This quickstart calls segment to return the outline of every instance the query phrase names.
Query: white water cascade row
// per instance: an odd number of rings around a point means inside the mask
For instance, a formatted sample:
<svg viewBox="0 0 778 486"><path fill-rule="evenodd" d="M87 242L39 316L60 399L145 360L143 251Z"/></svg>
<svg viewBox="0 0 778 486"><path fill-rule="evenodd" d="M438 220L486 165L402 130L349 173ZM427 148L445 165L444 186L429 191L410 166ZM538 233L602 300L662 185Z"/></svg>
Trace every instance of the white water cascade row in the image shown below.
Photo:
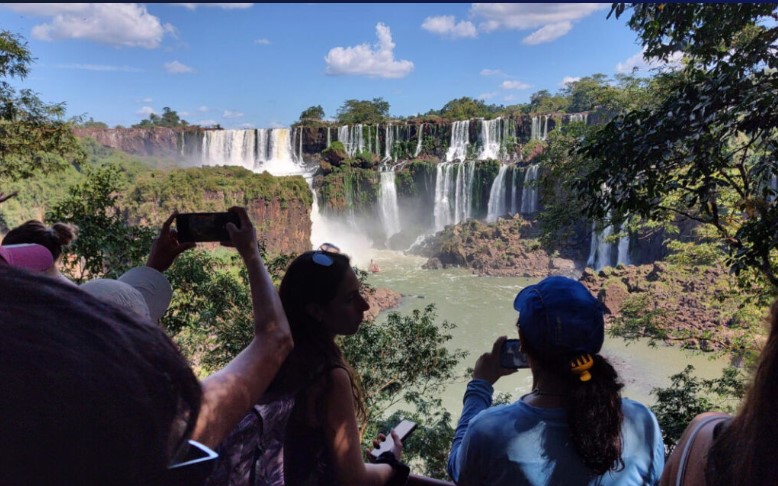
<svg viewBox="0 0 778 486"><path fill-rule="evenodd" d="M380 174L380 183L379 202L381 219L385 236L387 240L392 236L400 232L401 228L395 181L395 171L391 168L382 167Z"/></svg>
<svg viewBox="0 0 778 486"><path fill-rule="evenodd" d="M267 170L272 173L278 173L282 175L289 172L300 173L299 160L293 152L290 130L286 128L276 128L272 129L216 130L206 131L203 136L200 151L201 163L206 166L225 165L240 166L253 171Z"/></svg>
<svg viewBox="0 0 778 486"><path fill-rule="evenodd" d="M533 164L526 168L522 192L522 197L520 211L523 214L532 214L537 211L538 193L537 183L539 164Z"/></svg>
<svg viewBox="0 0 778 486"><path fill-rule="evenodd" d="M338 139L343 145L349 156L353 156L356 154L365 150L365 144L364 133L362 124L357 124L353 125L346 125L338 127Z"/></svg>
<svg viewBox="0 0 778 486"><path fill-rule="evenodd" d="M481 149L478 156L479 160L492 159L499 159L502 145L502 129L501 131L502 121L501 117L491 120L481 120L481 126L480 137Z"/></svg>
<svg viewBox="0 0 778 486"><path fill-rule="evenodd" d="M508 166L501 163L498 173L493 182L491 187L487 210L486 222L495 222L499 216L506 214L505 201L505 184L504 182L505 176Z"/></svg>
<svg viewBox="0 0 778 486"><path fill-rule="evenodd" d="M385 129L385 148L384 161L392 161L392 149L394 145L394 134L391 123L387 123ZM378 145L378 138L375 143Z"/></svg>
<svg viewBox="0 0 778 486"><path fill-rule="evenodd" d="M541 115L532 117L531 132L531 140L546 140L548 133L548 123L549 115Z"/></svg>
<svg viewBox="0 0 778 486"><path fill-rule="evenodd" d="M460 223L470 218L472 209L472 187L475 170L475 161L468 162L445 162L437 165L436 174L434 217L435 231L440 231L448 225Z"/></svg>
<svg viewBox="0 0 778 486"><path fill-rule="evenodd" d="M616 244L616 262L612 261L613 249L613 243L608 242L609 237L614 233L614 225L610 225L597 232L597 225L593 222L592 231L592 236L590 246L590 253L587 262L587 266L591 267L598 271L607 266L620 265L630 265L629 250L630 237L628 233L621 237ZM624 229L622 224L621 230Z"/></svg>
<svg viewBox="0 0 778 486"><path fill-rule="evenodd" d="M464 161L467 156L468 147L470 143L469 138L469 120L465 120L463 121L457 121L453 122L451 130L451 139L449 147L446 154L446 162L452 162L456 160L460 161Z"/></svg>
<svg viewBox="0 0 778 486"><path fill-rule="evenodd" d="M588 121L588 113L575 113L569 115L569 123L582 123L586 125Z"/></svg>
<svg viewBox="0 0 778 486"><path fill-rule="evenodd" d="M421 123L417 131L417 144L413 155L416 157L421 153L422 147L423 135L424 125L425 124Z"/></svg>

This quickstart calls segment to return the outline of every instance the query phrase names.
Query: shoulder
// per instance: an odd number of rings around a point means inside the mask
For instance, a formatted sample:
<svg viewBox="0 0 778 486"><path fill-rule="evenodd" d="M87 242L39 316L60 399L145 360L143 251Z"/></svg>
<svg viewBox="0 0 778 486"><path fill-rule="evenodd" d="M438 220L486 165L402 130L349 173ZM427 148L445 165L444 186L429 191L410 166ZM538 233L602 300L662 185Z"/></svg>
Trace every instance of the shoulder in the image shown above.
<svg viewBox="0 0 778 486"><path fill-rule="evenodd" d="M510 405L501 405L493 406L481 411L472 418L468 427L468 431L473 435L481 435L492 436L500 432L504 432L506 429L505 425L508 420L515 420L521 411L513 404Z"/></svg>
<svg viewBox="0 0 778 486"><path fill-rule="evenodd" d="M626 398L622 398L622 411L625 418L632 418L639 419L637 418L649 419L656 421L655 415L648 406L640 402Z"/></svg>

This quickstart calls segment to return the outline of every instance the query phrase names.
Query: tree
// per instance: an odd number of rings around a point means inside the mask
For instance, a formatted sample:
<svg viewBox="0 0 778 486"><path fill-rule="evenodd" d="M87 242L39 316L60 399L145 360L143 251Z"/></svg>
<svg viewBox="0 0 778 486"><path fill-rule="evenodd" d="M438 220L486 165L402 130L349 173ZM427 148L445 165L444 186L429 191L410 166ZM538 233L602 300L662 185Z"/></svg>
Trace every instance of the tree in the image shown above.
<svg viewBox="0 0 778 486"><path fill-rule="evenodd" d="M388 116L390 104L381 98L375 98L371 101L350 99L345 101L343 105L338 109L337 116L338 123L345 125L360 124L376 124L384 122Z"/></svg>
<svg viewBox="0 0 778 486"><path fill-rule="evenodd" d="M65 103L48 104L40 100L37 94L27 89L23 89L18 92L8 83L7 78L26 78L33 59L27 46L22 37L5 30L0 32L0 176L16 180L29 177L36 173L48 173L60 170L72 162L80 163L84 157L77 139L71 132L72 123L64 120L65 110Z"/></svg>
<svg viewBox="0 0 778 486"><path fill-rule="evenodd" d="M118 167L111 165L107 165L96 168L88 167L84 181L70 188L69 192L65 199L53 206L46 216L47 221L61 221L73 223L79 227L79 237L71 247L63 251L63 260L66 264L66 272L78 282L97 277L117 278L126 270L144 263L156 232L154 228L127 225L118 204L118 194L124 187L124 182Z"/></svg>
<svg viewBox="0 0 778 486"><path fill-rule="evenodd" d="M168 107L164 107L162 116L152 113L150 114L148 119L143 120L139 123L133 126L133 128L144 128L165 127L169 128L184 127L190 125L187 121L180 119L179 115Z"/></svg>
<svg viewBox="0 0 778 486"><path fill-rule="evenodd" d="M530 102L527 108L530 113L551 113L555 112L566 111L570 102L570 101L563 96L559 95L552 96L547 90L542 90L535 93L530 96Z"/></svg>
<svg viewBox="0 0 778 486"><path fill-rule="evenodd" d="M319 105L315 105L317 106L312 106L304 110L300 115L299 119L300 123L304 123L307 121L322 121L325 115L323 108Z"/></svg>
<svg viewBox="0 0 778 486"><path fill-rule="evenodd" d="M484 101L475 99L468 97L462 97L448 102L439 112L440 115L450 120L465 120L482 117L489 117L498 111L503 108L492 105L486 105Z"/></svg>
<svg viewBox="0 0 778 486"><path fill-rule="evenodd" d="M645 58L667 61L678 50L684 54L684 65L677 74L664 80L663 95L655 104L619 115L595 135L585 140L578 152L592 163L591 169L574 185L587 214L600 219L610 212L620 215L635 214L650 220L661 220L677 215L715 228L728 255L728 263L736 274L753 268L774 286L778 286L778 126L778 113L774 108L778 102L778 27L775 23L777 4L614 4L610 14L619 17L628 10L633 13L627 25L637 32L645 48Z"/></svg>

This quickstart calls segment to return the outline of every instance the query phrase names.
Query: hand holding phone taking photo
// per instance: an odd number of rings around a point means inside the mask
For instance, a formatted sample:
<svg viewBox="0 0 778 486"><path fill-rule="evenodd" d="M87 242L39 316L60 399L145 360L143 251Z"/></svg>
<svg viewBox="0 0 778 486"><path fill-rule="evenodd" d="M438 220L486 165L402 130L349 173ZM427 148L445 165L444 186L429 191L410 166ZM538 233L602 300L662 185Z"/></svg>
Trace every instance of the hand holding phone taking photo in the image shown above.
<svg viewBox="0 0 778 486"><path fill-rule="evenodd" d="M417 424L415 422L405 419L391 430L396 433L398 438L401 442L413 432L417 428ZM391 436L391 434L388 436L371 450L370 454L374 460L379 458L382 453L393 450L394 441Z"/></svg>
<svg viewBox="0 0 778 486"><path fill-rule="evenodd" d="M507 339L501 344L500 357L500 366L504 368L513 369L528 368L529 364L526 355L520 351L521 345L519 339Z"/></svg>
<svg viewBox="0 0 778 486"><path fill-rule="evenodd" d="M231 211L227 212L197 213L181 213L176 215L176 226L179 242L227 242L231 239L229 233L226 228L226 224L230 222L239 228L240 226L240 219L237 213Z"/></svg>

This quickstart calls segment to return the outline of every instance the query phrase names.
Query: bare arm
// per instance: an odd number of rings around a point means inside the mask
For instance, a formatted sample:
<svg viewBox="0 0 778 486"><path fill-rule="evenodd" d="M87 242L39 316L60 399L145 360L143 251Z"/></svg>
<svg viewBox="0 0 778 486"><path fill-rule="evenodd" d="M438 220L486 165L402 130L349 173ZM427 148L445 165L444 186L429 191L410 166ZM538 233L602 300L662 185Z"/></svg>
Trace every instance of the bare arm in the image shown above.
<svg viewBox="0 0 778 486"><path fill-rule="evenodd" d="M226 246L236 246L247 267L254 314L255 337L248 346L223 368L202 381L203 397L200 414L192 438L215 448L260 398L271 382L293 346L290 329L277 292L260 256L256 241L256 233L244 208L230 208L239 214L241 222L240 230L230 223L226 225L231 237L231 244Z"/></svg>
<svg viewBox="0 0 778 486"><path fill-rule="evenodd" d="M392 478L394 471L391 466L384 464L366 464L363 460L354 406L350 379L346 371L340 368L335 368L330 373L331 386L326 390L323 398L326 402L326 422L324 426L327 443L333 463L333 467L340 483L346 486L357 485L369 486L374 485L384 485ZM395 456L399 461L401 453L401 446L394 449Z"/></svg>
<svg viewBox="0 0 778 486"><path fill-rule="evenodd" d="M713 440L713 431L716 421L699 430L690 449L686 465L683 484L704 484L705 470L707 463L706 458L708 450ZM677 482L680 469L681 455L689 442L692 431L702 422L711 417L726 417L726 414L715 412L707 412L696 416L687 427L666 463L660 479L660 486L674 486Z"/></svg>

